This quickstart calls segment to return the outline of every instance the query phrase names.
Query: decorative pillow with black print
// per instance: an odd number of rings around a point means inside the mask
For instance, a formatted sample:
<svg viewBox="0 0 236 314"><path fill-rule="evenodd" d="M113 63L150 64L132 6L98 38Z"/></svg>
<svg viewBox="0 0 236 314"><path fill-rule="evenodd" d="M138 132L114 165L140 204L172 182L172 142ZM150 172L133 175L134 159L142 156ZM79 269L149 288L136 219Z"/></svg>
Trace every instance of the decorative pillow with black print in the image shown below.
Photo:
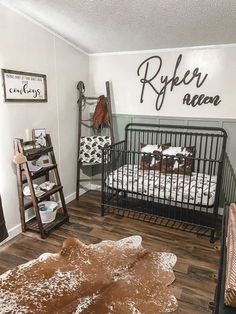
<svg viewBox="0 0 236 314"><path fill-rule="evenodd" d="M84 137L81 137L80 146L80 161L83 163L96 164L100 164L102 161L102 148L107 147L107 146L111 145L111 137L107 136L88 136Z"/></svg>

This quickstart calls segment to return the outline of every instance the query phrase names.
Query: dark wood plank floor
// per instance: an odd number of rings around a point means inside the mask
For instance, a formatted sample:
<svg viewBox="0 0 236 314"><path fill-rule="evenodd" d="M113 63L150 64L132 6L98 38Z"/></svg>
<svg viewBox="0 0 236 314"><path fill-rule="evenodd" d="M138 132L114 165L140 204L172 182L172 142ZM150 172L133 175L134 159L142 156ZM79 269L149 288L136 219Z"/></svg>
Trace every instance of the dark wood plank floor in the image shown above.
<svg viewBox="0 0 236 314"><path fill-rule="evenodd" d="M53 231L47 239L43 240L36 234L30 233L21 234L4 245L0 247L0 274L5 271L36 257L45 252L58 252L62 245L63 240L71 235L79 238L86 243L96 243L106 239L116 240L126 236L138 234L143 237L143 247L157 251L166 251L176 253L178 260L175 269L175 273L176 279L173 285L173 290L179 302L179 308L177 313L186 314L211 313L208 309L208 302L213 300L214 296L214 291L216 283L215 276L217 272L219 259L219 253L214 247L219 243L211 244L207 238L197 236L193 234L130 219L112 215L100 216L100 193L95 191L90 191L82 196L79 203L73 200L68 206L70 217L70 222Z"/></svg>

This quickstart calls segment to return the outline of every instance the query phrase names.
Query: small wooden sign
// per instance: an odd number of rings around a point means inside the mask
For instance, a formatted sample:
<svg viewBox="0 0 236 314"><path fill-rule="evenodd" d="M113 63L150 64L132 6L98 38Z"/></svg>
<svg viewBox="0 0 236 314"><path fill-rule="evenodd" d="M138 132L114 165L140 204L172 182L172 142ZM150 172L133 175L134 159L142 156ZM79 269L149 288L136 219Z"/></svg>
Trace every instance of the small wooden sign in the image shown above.
<svg viewBox="0 0 236 314"><path fill-rule="evenodd" d="M42 74L33 73L17 71L12 70L2 69L3 84L4 92L4 100L7 102L47 102L47 82L46 75Z"/></svg>

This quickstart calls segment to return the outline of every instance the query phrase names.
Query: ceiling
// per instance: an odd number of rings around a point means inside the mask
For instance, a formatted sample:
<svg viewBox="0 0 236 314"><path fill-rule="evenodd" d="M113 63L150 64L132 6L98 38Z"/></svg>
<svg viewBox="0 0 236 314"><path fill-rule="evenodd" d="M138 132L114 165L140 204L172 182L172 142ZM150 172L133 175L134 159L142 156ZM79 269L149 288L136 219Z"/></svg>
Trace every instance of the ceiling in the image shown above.
<svg viewBox="0 0 236 314"><path fill-rule="evenodd" d="M197 46L236 43L236 0L0 0L0 3L5 4L27 15L61 36L88 53L93 53L127 51Z"/></svg>

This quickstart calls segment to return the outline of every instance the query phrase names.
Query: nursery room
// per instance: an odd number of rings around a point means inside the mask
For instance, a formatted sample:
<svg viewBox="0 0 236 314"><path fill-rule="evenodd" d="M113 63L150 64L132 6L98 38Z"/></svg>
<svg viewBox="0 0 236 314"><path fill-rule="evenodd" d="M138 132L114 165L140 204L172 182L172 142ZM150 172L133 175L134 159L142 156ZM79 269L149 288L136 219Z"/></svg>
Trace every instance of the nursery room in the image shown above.
<svg viewBox="0 0 236 314"><path fill-rule="evenodd" d="M232 0L159 0L0 0L0 65L1 69L0 104L0 120L2 132L0 141L0 313L38 313L151 314L166 313L197 314L204 313L223 314L236 313L236 129L236 90L235 86L236 60L236 2Z"/></svg>

